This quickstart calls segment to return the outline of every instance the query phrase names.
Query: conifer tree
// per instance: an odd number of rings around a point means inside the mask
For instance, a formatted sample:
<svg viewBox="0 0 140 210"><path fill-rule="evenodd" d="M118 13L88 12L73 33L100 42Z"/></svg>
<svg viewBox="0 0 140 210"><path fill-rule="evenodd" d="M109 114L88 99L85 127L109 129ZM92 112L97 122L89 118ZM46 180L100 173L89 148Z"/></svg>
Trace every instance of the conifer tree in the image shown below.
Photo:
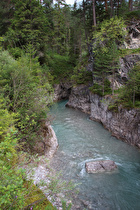
<svg viewBox="0 0 140 210"><path fill-rule="evenodd" d="M13 0L15 6L15 10L13 19L11 21L11 26L7 34L7 38L10 42L10 44L14 47L18 47L25 48L23 47L27 45L30 44L37 50L43 52L44 48L44 42L46 37L48 23L46 18L45 17L44 13L43 8L39 1L33 0L32 1L28 0Z"/></svg>
<svg viewBox="0 0 140 210"><path fill-rule="evenodd" d="M108 48L104 47L100 48L99 48L97 52L96 50L95 61L95 66L93 74L95 78L102 87L102 95L104 95L105 91L105 80L107 76L107 75L109 72L109 61Z"/></svg>
<svg viewBox="0 0 140 210"><path fill-rule="evenodd" d="M125 87L125 94L124 98L125 97L127 96L127 100L131 99L134 108L136 99L139 100L140 100L140 63L139 61L131 71L129 75L129 79Z"/></svg>

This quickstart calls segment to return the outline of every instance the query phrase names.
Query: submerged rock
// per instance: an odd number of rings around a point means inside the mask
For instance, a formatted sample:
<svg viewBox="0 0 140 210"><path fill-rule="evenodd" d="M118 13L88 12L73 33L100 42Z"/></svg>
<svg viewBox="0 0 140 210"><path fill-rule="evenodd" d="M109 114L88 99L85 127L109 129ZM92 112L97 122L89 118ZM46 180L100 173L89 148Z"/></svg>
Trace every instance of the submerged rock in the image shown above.
<svg viewBox="0 0 140 210"><path fill-rule="evenodd" d="M109 172L117 168L117 166L114 161L110 160L99 160L101 161L97 161L87 162L85 165L87 173L92 173L105 172Z"/></svg>

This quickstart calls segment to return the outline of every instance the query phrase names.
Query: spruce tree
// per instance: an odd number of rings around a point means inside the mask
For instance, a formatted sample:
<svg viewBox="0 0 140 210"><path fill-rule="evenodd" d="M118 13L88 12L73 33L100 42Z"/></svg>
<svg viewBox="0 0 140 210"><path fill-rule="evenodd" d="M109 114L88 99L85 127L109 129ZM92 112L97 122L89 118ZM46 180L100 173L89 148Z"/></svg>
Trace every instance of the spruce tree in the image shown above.
<svg viewBox="0 0 140 210"><path fill-rule="evenodd" d="M29 44L33 44L31 45L38 51L44 52L44 43L47 36L47 29L48 23L46 18L45 17L43 8L39 1L33 0L32 1L28 0L12 0L15 5L15 10L13 19L11 21L11 26L7 34L7 38L10 42L10 45L14 47L19 47L23 48Z"/></svg>

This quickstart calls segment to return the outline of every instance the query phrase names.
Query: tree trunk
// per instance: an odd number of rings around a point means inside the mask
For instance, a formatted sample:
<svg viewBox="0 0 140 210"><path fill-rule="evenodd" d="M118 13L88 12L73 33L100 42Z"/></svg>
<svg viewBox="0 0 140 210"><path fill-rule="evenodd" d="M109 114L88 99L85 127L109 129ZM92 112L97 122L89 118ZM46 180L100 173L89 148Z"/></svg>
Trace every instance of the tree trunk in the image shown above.
<svg viewBox="0 0 140 210"><path fill-rule="evenodd" d="M133 0L129 0L129 11L132 11L133 9Z"/></svg>
<svg viewBox="0 0 140 210"><path fill-rule="evenodd" d="M93 24L96 28L96 18L95 5L95 0L93 0Z"/></svg>
<svg viewBox="0 0 140 210"><path fill-rule="evenodd" d="M86 28L86 24L85 13L85 4L84 0L83 1L83 17L84 25L85 35L87 47L87 49L89 49L88 36Z"/></svg>
<svg viewBox="0 0 140 210"><path fill-rule="evenodd" d="M113 0L110 0L111 12L110 16L112 17L114 12L114 9Z"/></svg>
<svg viewBox="0 0 140 210"><path fill-rule="evenodd" d="M105 11L107 11L108 10L107 5L107 0L105 0Z"/></svg>
<svg viewBox="0 0 140 210"><path fill-rule="evenodd" d="M133 108L135 105L135 90L134 88L133 95Z"/></svg>

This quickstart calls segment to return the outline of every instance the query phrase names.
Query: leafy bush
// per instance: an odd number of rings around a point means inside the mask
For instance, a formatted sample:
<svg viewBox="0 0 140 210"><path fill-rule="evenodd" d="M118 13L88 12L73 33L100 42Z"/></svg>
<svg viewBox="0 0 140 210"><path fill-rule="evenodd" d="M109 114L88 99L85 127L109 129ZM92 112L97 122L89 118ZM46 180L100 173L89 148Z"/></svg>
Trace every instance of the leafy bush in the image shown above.
<svg viewBox="0 0 140 210"><path fill-rule="evenodd" d="M56 209L52 206L52 205L47 199L46 197L41 190L36 187L31 181L27 181L26 179L26 175L24 170L20 168L18 168L18 157L21 153L18 153L16 149L18 145L17 143L17 139L14 131L11 130L11 132L7 134L3 140L0 144L0 178L1 176L0 183L0 209L14 209L16 210L24 208L25 209L29 209L29 207L36 209L40 209L45 210L47 206L51 207L52 210Z"/></svg>
<svg viewBox="0 0 140 210"><path fill-rule="evenodd" d="M52 103L50 95L52 91L52 87L48 81L47 74L44 74L42 69L36 59L32 59L29 54L22 55L17 61L10 56L8 52L5 51L0 53L0 70L1 78L0 76L1 92L5 100L6 105L9 110L17 114L17 119L15 125L18 130L18 135L21 140L25 140L29 142L34 139L38 138L39 133L38 133L42 120L46 120L47 116L47 112L48 108L47 105Z"/></svg>
<svg viewBox="0 0 140 210"><path fill-rule="evenodd" d="M9 208L19 209L23 207L24 203L24 195L26 194L24 186L23 186L25 174L24 174L23 170L19 169L17 169L17 158L18 158L15 147L16 147L17 143L17 139L16 139L14 134L11 130L11 133L9 133L5 136L4 140L0 143L0 152L1 150L0 157L0 178L1 176L0 183L0 205L1 209L11 209Z"/></svg>

